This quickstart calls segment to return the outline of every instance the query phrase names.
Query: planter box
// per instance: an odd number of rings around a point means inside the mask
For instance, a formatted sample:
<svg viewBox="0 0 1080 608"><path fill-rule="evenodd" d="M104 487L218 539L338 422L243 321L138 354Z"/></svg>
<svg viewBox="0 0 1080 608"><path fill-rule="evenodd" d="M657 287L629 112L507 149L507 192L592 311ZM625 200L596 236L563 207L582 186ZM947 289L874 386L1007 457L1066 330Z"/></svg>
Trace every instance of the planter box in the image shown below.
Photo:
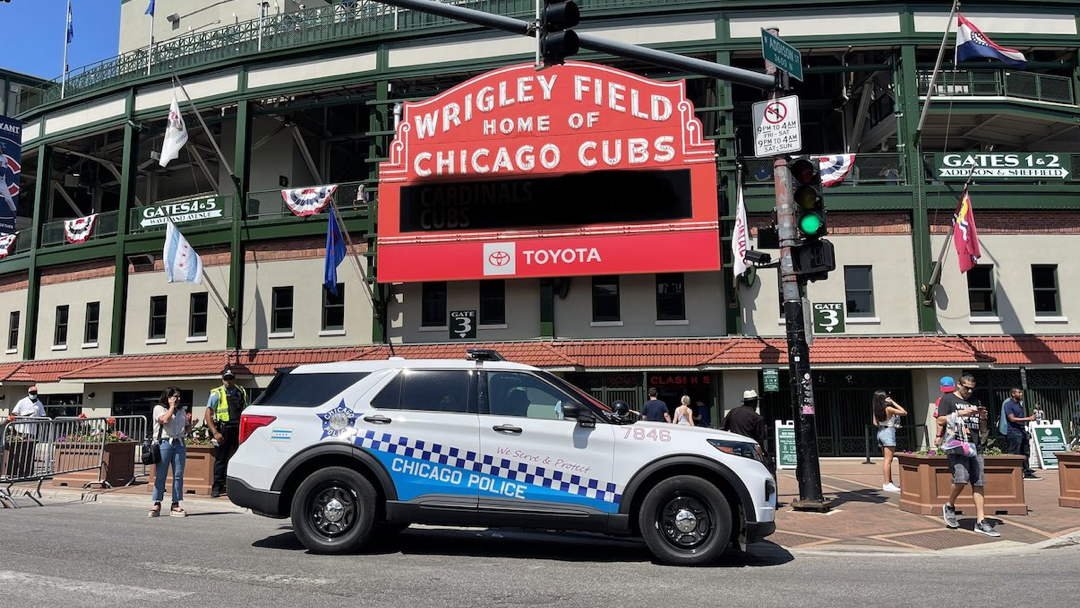
<svg viewBox="0 0 1080 608"><path fill-rule="evenodd" d="M135 442L104 443L100 465L97 461L98 448L83 444L56 444L55 471L62 471L93 466L89 469L68 473L60 473L55 476L54 483L61 486L74 486L87 487L94 484L101 483L107 487L117 487L130 484L135 478Z"/></svg>
<svg viewBox="0 0 1080 608"><path fill-rule="evenodd" d="M940 514L942 505L947 501L952 488L952 476L946 456L922 456L910 454L897 454L900 468L900 483L901 487L900 508L905 511L925 515ZM1027 515L1028 511L1024 492L1023 471L1024 456L1018 455L985 456L985 509L987 514ZM956 502L956 508L967 515L974 514L974 504L970 484L962 492Z"/></svg>
<svg viewBox="0 0 1080 608"><path fill-rule="evenodd" d="M184 495L210 496L213 479L214 451L213 446L186 446L187 455L184 474ZM156 476L156 466L148 466L149 482L147 486L147 492L152 492ZM165 487L165 495L166 501L171 493L172 474L170 468Z"/></svg>
<svg viewBox="0 0 1080 608"><path fill-rule="evenodd" d="M37 442L32 440L14 441L4 447L3 451L0 455L0 476L7 478L27 478L32 476Z"/></svg>
<svg viewBox="0 0 1080 608"><path fill-rule="evenodd" d="M1059 506L1066 507L1080 508L1080 452L1058 452L1054 454L1058 459L1059 471L1059 485L1060 489L1059 500Z"/></svg>

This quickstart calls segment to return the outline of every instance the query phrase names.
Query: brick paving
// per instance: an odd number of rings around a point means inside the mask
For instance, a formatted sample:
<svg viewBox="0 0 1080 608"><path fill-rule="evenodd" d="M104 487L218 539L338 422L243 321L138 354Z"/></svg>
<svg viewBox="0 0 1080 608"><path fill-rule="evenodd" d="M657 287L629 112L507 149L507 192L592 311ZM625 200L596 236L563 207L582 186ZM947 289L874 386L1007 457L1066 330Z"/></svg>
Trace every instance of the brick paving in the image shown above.
<svg viewBox="0 0 1080 608"><path fill-rule="evenodd" d="M899 495L881 491L881 459L874 459L872 464L863 464L863 459L823 459L821 465L823 494L832 501L833 509L825 514L792 511L789 503L798 497L798 488L793 471L781 471L779 478L779 498L782 505L777 514L777 534L769 540L792 549L837 550L846 548L854 550L882 547L903 551L924 552L1005 542L1033 544L1080 531L1080 510L1057 506L1058 484L1057 471L1039 471L1042 481L1025 481L1025 493L1029 509L1028 516L996 516L1000 538L991 538L973 532L974 513L962 513L960 517L961 529L947 530L940 516L921 516L899 510ZM894 479L899 479L898 470L894 467Z"/></svg>

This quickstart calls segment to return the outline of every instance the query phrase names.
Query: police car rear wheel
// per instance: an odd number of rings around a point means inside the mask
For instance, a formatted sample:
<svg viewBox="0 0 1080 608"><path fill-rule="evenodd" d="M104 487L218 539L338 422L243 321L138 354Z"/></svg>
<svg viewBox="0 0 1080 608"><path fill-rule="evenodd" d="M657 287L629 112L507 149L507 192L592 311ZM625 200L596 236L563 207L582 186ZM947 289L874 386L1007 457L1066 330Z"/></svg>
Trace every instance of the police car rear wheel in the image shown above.
<svg viewBox="0 0 1080 608"><path fill-rule="evenodd" d="M723 553L730 539L731 527L731 510L723 493L707 480L691 475L682 475L661 481L648 492L639 511L639 527L643 537L655 557L661 562L678 565L695 565L712 562Z"/></svg>
<svg viewBox="0 0 1080 608"><path fill-rule="evenodd" d="M306 478L297 489L292 502L292 520L295 533L304 546L315 553L341 553L357 549L370 539L374 523L377 495L371 484L365 477L354 470L342 467L330 467L318 471Z"/></svg>

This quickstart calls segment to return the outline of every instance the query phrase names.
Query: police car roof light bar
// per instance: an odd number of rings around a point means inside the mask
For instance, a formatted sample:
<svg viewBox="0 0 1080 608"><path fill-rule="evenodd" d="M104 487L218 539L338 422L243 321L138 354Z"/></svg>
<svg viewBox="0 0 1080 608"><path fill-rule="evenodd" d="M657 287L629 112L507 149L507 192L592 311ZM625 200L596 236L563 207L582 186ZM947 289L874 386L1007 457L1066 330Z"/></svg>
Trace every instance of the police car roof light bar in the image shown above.
<svg viewBox="0 0 1080 608"><path fill-rule="evenodd" d="M467 359L478 361L502 361L506 360L494 349L482 349L475 348L466 350L467 355Z"/></svg>

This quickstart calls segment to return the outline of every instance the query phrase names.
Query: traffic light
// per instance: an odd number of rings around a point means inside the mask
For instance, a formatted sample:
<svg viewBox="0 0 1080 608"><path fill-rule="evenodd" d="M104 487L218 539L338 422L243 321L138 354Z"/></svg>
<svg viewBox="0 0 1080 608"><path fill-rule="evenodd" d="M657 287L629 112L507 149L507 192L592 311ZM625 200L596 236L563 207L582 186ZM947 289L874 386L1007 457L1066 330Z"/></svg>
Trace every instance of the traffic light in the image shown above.
<svg viewBox="0 0 1080 608"><path fill-rule="evenodd" d="M801 157L794 161L790 166L793 182L796 219L799 240L810 241L816 240L827 234L826 215L822 193L823 189L820 172L817 163L808 157Z"/></svg>
<svg viewBox="0 0 1080 608"><path fill-rule="evenodd" d="M548 67L564 63L567 57L576 54L579 50L579 42L577 34L571 29L580 22L580 12L576 3L572 0L564 1L545 0L545 5L542 11L537 34L540 38L540 50L544 65Z"/></svg>
<svg viewBox="0 0 1080 608"><path fill-rule="evenodd" d="M792 260L795 273L801 281L814 281L827 279L829 272L835 270L836 264L833 244L829 240L821 239L805 243L792 249Z"/></svg>

